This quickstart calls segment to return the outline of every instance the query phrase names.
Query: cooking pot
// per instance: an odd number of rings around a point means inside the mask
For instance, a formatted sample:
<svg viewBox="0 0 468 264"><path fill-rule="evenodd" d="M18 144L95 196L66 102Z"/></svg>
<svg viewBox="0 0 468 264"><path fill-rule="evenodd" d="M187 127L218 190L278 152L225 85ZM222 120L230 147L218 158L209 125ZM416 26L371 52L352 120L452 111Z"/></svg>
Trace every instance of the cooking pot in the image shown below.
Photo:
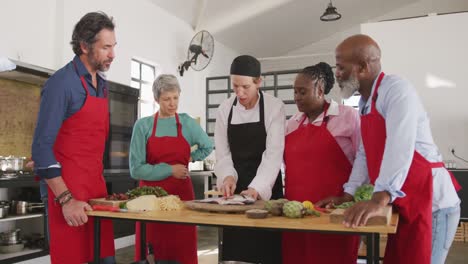
<svg viewBox="0 0 468 264"><path fill-rule="evenodd" d="M16 230L12 230L0 233L0 236L1 244L6 245L8 245L17 244L21 242L20 237L20 229L14 229Z"/></svg>
<svg viewBox="0 0 468 264"><path fill-rule="evenodd" d="M212 160L204 160L204 170L207 171L212 171L214 170L215 162Z"/></svg>
<svg viewBox="0 0 468 264"><path fill-rule="evenodd" d="M44 205L44 203L32 203L24 201L18 201L14 200L11 202L10 209L10 213L12 214L19 215L23 215L29 213L34 213L43 211Z"/></svg>
<svg viewBox="0 0 468 264"><path fill-rule="evenodd" d="M3 218L7 217L8 215L9 209L9 205L0 205L0 219Z"/></svg>
<svg viewBox="0 0 468 264"><path fill-rule="evenodd" d="M6 157L0 156L0 170L5 174L11 173L15 173L24 169L24 162L26 159L25 157L21 157L9 156Z"/></svg>

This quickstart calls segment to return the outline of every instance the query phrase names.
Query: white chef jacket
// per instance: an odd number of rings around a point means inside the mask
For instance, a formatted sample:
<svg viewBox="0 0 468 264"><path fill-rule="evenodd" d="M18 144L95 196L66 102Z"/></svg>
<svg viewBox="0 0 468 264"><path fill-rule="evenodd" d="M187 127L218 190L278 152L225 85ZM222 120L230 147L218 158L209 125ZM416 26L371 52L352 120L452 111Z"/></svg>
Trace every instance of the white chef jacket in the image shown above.
<svg viewBox="0 0 468 264"><path fill-rule="evenodd" d="M374 191L388 191L392 197L392 202L398 197L404 197L405 193L401 189L406 179L413 157L415 149L430 162L442 162L442 157L432 138L429 118L414 88L410 82L394 75L385 75L378 90L378 97L376 103L377 111L385 118L386 128L386 142L379 175L375 183ZM443 168L434 168L433 173L433 202L432 207L433 211L458 205L460 201L453 185L448 171ZM350 179L344 186L345 192L353 195L359 186L369 182L365 150L361 141L356 157ZM364 115L369 113L371 109L371 97L366 102L362 96L359 104L360 114ZM376 81L374 81L371 96L374 92Z"/></svg>
<svg viewBox="0 0 468 264"><path fill-rule="evenodd" d="M264 120L267 137L266 138L266 148L262 155L262 160L257 170L256 175L248 187L255 189L263 200L270 200L272 193L272 189L279 172L281 165L283 156L285 135L285 111L283 102L279 99L266 93L263 93L264 103ZM239 124L256 122L260 122L260 112L259 106L260 96L253 108L247 109L238 102L233 108L232 105L236 96L234 95L220 104L216 117L215 134L216 162L214 170L217 177L217 186L222 186L225 176L233 176L237 181L238 175L234 167L227 136L227 121L232 106L232 115L231 124Z"/></svg>

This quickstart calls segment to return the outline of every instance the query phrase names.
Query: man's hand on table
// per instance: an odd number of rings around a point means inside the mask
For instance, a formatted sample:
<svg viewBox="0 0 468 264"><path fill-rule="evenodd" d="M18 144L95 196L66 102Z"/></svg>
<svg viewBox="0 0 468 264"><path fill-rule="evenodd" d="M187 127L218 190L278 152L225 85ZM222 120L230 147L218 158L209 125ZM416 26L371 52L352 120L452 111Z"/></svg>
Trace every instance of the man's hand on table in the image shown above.
<svg viewBox="0 0 468 264"><path fill-rule="evenodd" d="M65 220L69 226L80 226L88 222L88 218L86 214L85 211L92 211L92 208L88 203L81 201L76 200L72 198L70 201L63 205L62 210L63 215L65 219Z"/></svg>
<svg viewBox="0 0 468 264"><path fill-rule="evenodd" d="M368 219L372 217L377 215L379 210L389 204L391 197L389 193L385 191L380 192L375 192L373 195L371 200L367 201L362 201L357 203L353 206L344 212L344 226L349 227L355 228L359 226L363 226L367 224Z"/></svg>

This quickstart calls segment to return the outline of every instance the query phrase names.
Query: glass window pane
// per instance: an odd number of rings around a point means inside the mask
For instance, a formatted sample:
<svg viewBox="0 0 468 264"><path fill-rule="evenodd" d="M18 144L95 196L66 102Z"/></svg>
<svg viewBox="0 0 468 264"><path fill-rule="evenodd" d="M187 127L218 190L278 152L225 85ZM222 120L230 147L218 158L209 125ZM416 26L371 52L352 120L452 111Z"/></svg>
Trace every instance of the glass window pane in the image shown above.
<svg viewBox="0 0 468 264"><path fill-rule="evenodd" d="M294 82L295 78L297 74L295 73L291 74L281 74L277 75L278 81L278 85L281 86L290 85L292 86Z"/></svg>
<svg viewBox="0 0 468 264"><path fill-rule="evenodd" d="M207 133L214 133L215 129L215 122L208 122L208 128L207 126L208 130Z"/></svg>
<svg viewBox="0 0 468 264"><path fill-rule="evenodd" d="M209 80L209 84L208 82L209 88L208 88L210 91L215 90L227 90L228 88L228 83L229 79L227 78L225 79L223 79Z"/></svg>
<svg viewBox="0 0 468 264"><path fill-rule="evenodd" d="M294 90L292 89L285 89L287 90L280 89L282 90L278 90L278 98L279 98L284 101L285 100L294 100Z"/></svg>
<svg viewBox="0 0 468 264"><path fill-rule="evenodd" d="M208 118L211 118L209 119L214 118L212 119L216 118L216 115L218 108L209 108L208 111Z"/></svg>
<svg viewBox="0 0 468 264"><path fill-rule="evenodd" d="M154 101L154 98L152 89L152 85L142 83L141 90L141 99L152 101Z"/></svg>
<svg viewBox="0 0 468 264"><path fill-rule="evenodd" d="M285 108L286 116L291 116L298 112L298 110L296 104L285 104Z"/></svg>
<svg viewBox="0 0 468 264"><path fill-rule="evenodd" d="M140 63L137 62L133 60L131 62L131 77L133 78L140 79Z"/></svg>
<svg viewBox="0 0 468 264"><path fill-rule="evenodd" d="M273 96L274 96L274 90L263 90L263 92L264 92Z"/></svg>
<svg viewBox="0 0 468 264"><path fill-rule="evenodd" d="M143 81L147 81L152 83L154 80L155 76L154 67L144 64L142 64L142 79Z"/></svg>
<svg viewBox="0 0 468 264"><path fill-rule="evenodd" d="M131 87L138 89L140 89L140 82L137 82L132 80L131 83Z"/></svg>
<svg viewBox="0 0 468 264"><path fill-rule="evenodd" d="M274 75L265 75L264 77L263 75L263 79L262 86L265 87L273 87L274 85Z"/></svg>
<svg viewBox="0 0 468 264"><path fill-rule="evenodd" d="M221 94L209 94L208 97L208 104L221 104L227 97L227 93L223 93Z"/></svg>
<svg viewBox="0 0 468 264"><path fill-rule="evenodd" d="M147 103L141 102L140 105L140 118L143 117L149 116L155 113L154 108L154 103Z"/></svg>

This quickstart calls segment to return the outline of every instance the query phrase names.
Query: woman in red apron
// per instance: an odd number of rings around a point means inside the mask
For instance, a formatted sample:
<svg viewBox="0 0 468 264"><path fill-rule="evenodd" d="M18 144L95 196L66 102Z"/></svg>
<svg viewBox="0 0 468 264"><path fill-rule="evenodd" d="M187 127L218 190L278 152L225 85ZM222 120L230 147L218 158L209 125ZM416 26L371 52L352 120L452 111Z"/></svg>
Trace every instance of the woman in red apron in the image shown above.
<svg viewBox="0 0 468 264"><path fill-rule="evenodd" d="M324 99L324 95L328 94L334 83L333 73L330 66L324 62L305 68L297 76L294 85L295 100L300 112L288 120L287 132L291 132L286 136L284 160L285 164L285 195L287 199L301 201L309 200L314 203L328 196L341 196L343 192L343 184L347 182L350 174L359 137L359 117L357 111L350 107L338 106L334 101L331 109L330 104ZM283 263L334 263L339 264L356 263L360 236L350 235L320 234L311 233L283 232ZM308 124L303 124L306 119Z"/></svg>
<svg viewBox="0 0 468 264"><path fill-rule="evenodd" d="M172 75L160 75L155 81L153 88L154 95L160 106L160 110L154 116L141 119L135 124L131 147L130 162L132 177L140 180L140 186L160 186L170 194L179 196L181 200L194 200L194 194L192 182L188 174L187 167L191 157L195 160L202 160L212 151L212 144L206 134L196 122L186 114L177 114L178 101L180 90L176 77ZM146 240L154 247L155 259L177 261L182 264L197 264L197 245L196 226L190 225L164 224L148 224L146 226ZM137 222L136 229L136 236L135 259L140 261L140 226ZM146 150L146 160L140 161L143 157L137 157ZM191 153L191 145L198 145L197 151ZM168 136L168 134L172 134L172 129L175 135ZM144 134L150 132L149 137ZM190 143L186 138L188 134ZM146 146L142 145L146 140ZM162 134L166 136L157 136ZM168 174L164 175L167 170Z"/></svg>

